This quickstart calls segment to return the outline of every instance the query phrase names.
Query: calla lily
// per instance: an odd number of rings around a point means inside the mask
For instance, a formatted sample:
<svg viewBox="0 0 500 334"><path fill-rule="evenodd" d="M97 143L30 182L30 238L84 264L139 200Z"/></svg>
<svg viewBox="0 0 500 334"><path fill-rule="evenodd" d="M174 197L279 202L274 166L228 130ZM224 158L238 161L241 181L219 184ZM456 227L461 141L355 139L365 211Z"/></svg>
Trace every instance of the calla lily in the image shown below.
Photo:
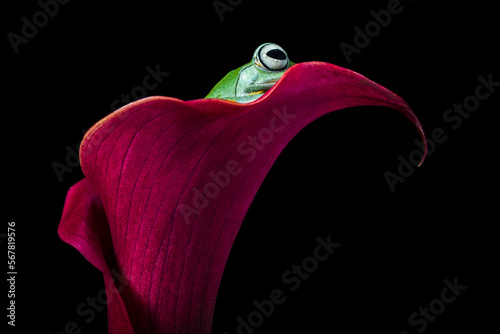
<svg viewBox="0 0 500 334"><path fill-rule="evenodd" d="M86 133L80 148L81 165L85 178L69 189L58 232L61 238L79 251L98 269L103 273L108 294L113 294L108 305L109 334L146 333L210 333L218 288L231 247L246 213L263 180L281 151L298 132L314 120L332 111L355 106L385 106L399 111L415 124L426 147L422 126L408 105L397 95L359 74L331 64L320 62L298 63L288 69L277 83L259 99L247 104L218 99L202 99L186 101L168 97L150 97L129 104L102 119ZM119 289L113 281L112 269L127 279L127 284Z"/></svg>

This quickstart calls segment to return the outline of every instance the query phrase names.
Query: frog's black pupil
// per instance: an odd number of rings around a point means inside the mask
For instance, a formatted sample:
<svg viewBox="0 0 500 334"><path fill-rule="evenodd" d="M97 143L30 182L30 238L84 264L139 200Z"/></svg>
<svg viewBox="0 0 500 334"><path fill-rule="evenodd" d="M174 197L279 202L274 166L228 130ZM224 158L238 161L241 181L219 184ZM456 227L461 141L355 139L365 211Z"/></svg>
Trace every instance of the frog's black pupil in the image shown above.
<svg viewBox="0 0 500 334"><path fill-rule="evenodd" d="M286 58L286 56L284 52L278 49L272 49L266 53L266 55L272 58L280 60L285 60Z"/></svg>

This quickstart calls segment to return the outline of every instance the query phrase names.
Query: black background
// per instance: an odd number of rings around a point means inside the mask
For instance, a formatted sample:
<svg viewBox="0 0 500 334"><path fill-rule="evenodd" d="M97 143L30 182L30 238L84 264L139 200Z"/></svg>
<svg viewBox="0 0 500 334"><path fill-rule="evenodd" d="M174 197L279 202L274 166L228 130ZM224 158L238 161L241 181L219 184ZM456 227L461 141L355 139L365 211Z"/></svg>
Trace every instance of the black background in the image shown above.
<svg viewBox="0 0 500 334"><path fill-rule="evenodd" d="M211 1L197 2L94 2L72 1L59 7L59 11L16 55L6 36L4 40L4 100L8 103L3 109L3 234L7 229L7 221L16 221L17 305L16 330L36 327L35 333L62 333L67 322L75 321L83 333L106 333L106 311L88 325L76 312L76 307L103 288L102 275L77 252L58 238L57 229L67 189L84 176L78 168L64 175L60 183L51 165L54 161L65 163L66 146L76 149L84 131L111 111L110 103L142 82L147 65L171 73L150 95L172 96L185 100L202 98L225 73L249 61L256 46L267 41L282 45L293 62L320 60L352 69L394 91L409 103L429 136L434 128L443 128L448 138L436 146L423 165L392 192L383 176L387 170L397 173L399 155L406 157L417 148L414 141L419 135L409 121L391 109L370 107L345 109L322 117L304 129L283 151L257 194L233 246L220 287L213 325L213 334L236 333L236 317L246 317L254 308L251 301L267 299L274 288L282 289L288 298L254 333L306 332L311 333L415 332L407 317L440 296L445 279L467 285L467 289L426 328L424 333L486 333L498 317L495 268L498 264L496 224L497 186L497 129L493 119L498 111L500 87L454 131L442 118L445 111L474 93L480 75L500 81L496 7L476 1L444 4L428 1L402 1L403 10L348 63L339 46L341 42L353 44L355 26L362 28L373 19L369 11L386 9L388 1L297 2L244 0L220 20ZM317 238L330 236L342 246L292 293L281 280L281 274L313 253ZM4 4L4 35L10 32L20 34L23 15L28 18L41 9L35 0Z"/></svg>

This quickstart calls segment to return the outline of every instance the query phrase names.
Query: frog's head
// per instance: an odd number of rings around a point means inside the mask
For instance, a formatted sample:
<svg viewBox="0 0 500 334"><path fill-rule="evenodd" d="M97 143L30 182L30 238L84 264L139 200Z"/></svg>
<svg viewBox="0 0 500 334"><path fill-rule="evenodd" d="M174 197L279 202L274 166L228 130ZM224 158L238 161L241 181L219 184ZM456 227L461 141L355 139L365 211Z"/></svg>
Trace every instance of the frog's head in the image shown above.
<svg viewBox="0 0 500 334"><path fill-rule="evenodd" d="M273 43L266 43L261 45L255 50L252 61L228 73L211 91L205 98L218 98L230 100L242 103L250 102L259 98L273 86L280 78L287 69L295 63L290 62L286 53L281 47Z"/></svg>

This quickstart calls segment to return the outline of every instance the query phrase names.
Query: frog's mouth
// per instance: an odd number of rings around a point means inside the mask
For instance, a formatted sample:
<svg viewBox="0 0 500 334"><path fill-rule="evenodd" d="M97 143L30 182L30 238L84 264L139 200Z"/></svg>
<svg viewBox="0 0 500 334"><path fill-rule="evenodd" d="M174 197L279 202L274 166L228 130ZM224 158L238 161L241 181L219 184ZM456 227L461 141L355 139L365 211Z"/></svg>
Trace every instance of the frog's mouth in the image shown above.
<svg viewBox="0 0 500 334"><path fill-rule="evenodd" d="M273 79L275 80L265 81L267 82L258 83L250 85L245 89L245 92L249 95L263 94L267 92L278 80L279 79Z"/></svg>

